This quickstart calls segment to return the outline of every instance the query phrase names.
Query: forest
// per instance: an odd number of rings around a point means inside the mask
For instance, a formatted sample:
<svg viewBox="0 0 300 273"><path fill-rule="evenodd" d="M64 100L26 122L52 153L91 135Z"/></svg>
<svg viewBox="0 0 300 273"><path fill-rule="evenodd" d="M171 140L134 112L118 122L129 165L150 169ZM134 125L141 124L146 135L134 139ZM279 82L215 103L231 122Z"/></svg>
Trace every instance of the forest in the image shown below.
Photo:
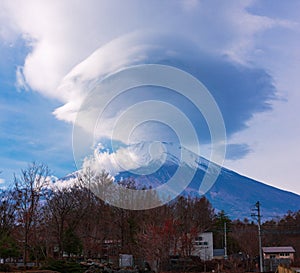
<svg viewBox="0 0 300 273"><path fill-rule="evenodd" d="M137 261L156 261L158 271L166 270L169 264L170 256L190 257L194 246L194 238L200 233L208 231L213 232L214 248L224 248L224 222L227 227L227 242L228 260L250 269L256 266L258 259L258 227L255 219L230 219L225 211L216 211L205 197L191 197L181 196L167 204L148 210L127 210L112 206L100 199L85 186L90 182L91 174L83 173L76 176L74 185L67 187L55 187L49 188L49 181L50 172L47 166L43 164L32 163L25 169L21 170L19 175L15 175L11 187L1 190L0 205L0 256L2 263L22 261L25 267L28 262L43 264L50 260L68 260L81 261L92 259L116 261L120 253L132 254ZM300 262L300 235L300 211L296 212L288 212L282 217L263 221L262 228L262 236L263 246L293 246L296 251L295 264ZM93 179L112 182L107 172L103 171L97 175L93 175ZM118 183L125 187L136 188L134 180L128 179Z"/></svg>

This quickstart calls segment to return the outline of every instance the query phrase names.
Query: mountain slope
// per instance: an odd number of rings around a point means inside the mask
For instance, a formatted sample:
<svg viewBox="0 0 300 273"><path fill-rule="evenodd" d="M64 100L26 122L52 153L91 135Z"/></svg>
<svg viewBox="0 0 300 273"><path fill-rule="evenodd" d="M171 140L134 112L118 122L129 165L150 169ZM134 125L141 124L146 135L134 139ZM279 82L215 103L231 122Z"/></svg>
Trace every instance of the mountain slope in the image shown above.
<svg viewBox="0 0 300 273"><path fill-rule="evenodd" d="M300 196L296 194L278 189L238 174L229 170L223 169L221 174L214 185L206 195L207 199L211 202L214 208L218 209L222 209L226 212L233 218L249 218L256 202L260 200L263 219L269 219L277 216L281 216L289 211L296 211L300 209Z"/></svg>
<svg viewBox="0 0 300 273"><path fill-rule="evenodd" d="M246 177L222 167L220 173L216 181L209 191L204 195L216 210L223 210L233 219L251 218L252 209L257 201L260 201L263 219L267 219L286 214L289 211L298 211L300 208L300 196L296 194L282 190L276 188ZM139 186L152 186L153 188L167 182L174 174L178 168L184 166L188 172L191 167L196 167L196 172L194 177L187 188L181 193L184 195L198 195L199 186L205 174L208 170L208 166L209 162L205 159L185 149L189 156L189 162L183 162L178 159L178 153L174 153L174 147L171 148L172 153L166 151L166 159L159 169L154 172L143 175L141 170L121 171L115 177L117 181L126 178L133 178Z"/></svg>
<svg viewBox="0 0 300 273"><path fill-rule="evenodd" d="M209 200L216 211L224 210L227 215L233 219L238 219L251 218L252 209L258 200L261 204L261 209L263 220L282 216L289 211L296 211L300 210L300 195L299 195L276 188L246 177L228 169L222 168L216 164L209 161L184 148L168 143L155 143L143 142L137 144L119 147L117 151L110 150L102 148L97 151L97 157L92 162L100 162L96 168L100 170L104 169L115 177L115 181L119 181L130 178L133 179L139 188L146 187L156 188L158 186L168 182L179 169L183 170L183 174L179 180L178 189L169 187L172 192L176 192L183 195L200 196L199 192L199 188L205 175L213 177L216 172L220 172L215 182L211 187L204 195ZM75 172L61 179L60 182L68 186L70 181L76 177ZM180 185L184 179L195 171L195 174L186 187ZM116 159L121 153L122 157L122 167L116 163ZM136 168L124 168L127 164ZM207 167L211 164L211 168Z"/></svg>

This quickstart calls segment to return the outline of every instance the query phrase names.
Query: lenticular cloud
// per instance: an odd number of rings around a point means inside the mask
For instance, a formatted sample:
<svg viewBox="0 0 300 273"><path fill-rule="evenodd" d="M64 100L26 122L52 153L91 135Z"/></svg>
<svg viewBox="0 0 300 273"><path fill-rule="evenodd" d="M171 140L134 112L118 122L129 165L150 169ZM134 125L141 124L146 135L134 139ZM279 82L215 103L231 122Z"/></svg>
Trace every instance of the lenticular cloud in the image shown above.
<svg viewBox="0 0 300 273"><path fill-rule="evenodd" d="M275 89L272 83L272 78L262 69L236 64L226 57L204 51L192 41L183 36L166 33L147 31L139 31L119 37L101 47L72 69L64 78L58 88L59 93L63 94L64 104L54 111L55 116L61 120L74 123L79 111L92 111L96 109L80 109L82 103L104 78L120 70L139 64L161 64L176 67L192 75L205 85L216 101L222 113L226 126L227 134L230 135L246 127L246 123L255 113L270 109L269 101L275 97ZM134 103L151 99L160 100L171 99L164 90L153 89L151 91L144 89L137 93L134 100L127 94L122 99L115 103L113 111L108 111L102 125L101 135L105 137L116 117L126 110L124 105L128 107ZM193 108L182 102L182 98L177 97L171 103L188 114L193 124L198 124L202 131L204 125L200 115ZM97 99L102 100L105 94L98 93ZM205 134L204 139L208 139Z"/></svg>

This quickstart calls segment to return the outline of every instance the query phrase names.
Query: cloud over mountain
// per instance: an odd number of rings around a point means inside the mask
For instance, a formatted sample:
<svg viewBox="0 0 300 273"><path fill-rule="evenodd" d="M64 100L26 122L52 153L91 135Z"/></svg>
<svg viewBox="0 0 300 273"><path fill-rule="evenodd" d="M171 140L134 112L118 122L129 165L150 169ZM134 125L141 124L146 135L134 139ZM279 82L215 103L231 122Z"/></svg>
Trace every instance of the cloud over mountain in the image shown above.
<svg viewBox="0 0 300 273"><path fill-rule="evenodd" d="M231 151L227 163L231 168L260 179L270 181L277 181L277 185L286 179L297 187L298 141L300 132L296 123L298 115L299 87L299 29L298 2L290 2L283 7L280 2L270 4L264 1L196 1L192 0L180 1L154 1L146 2L137 0L121 1L102 1L90 0L82 2L75 1L17 1L3 0L1 4L0 19L0 38L3 46L22 51L19 63L13 63L11 56L5 56L3 72L10 61L17 75L11 81L17 80L16 86L19 91L23 89L28 91L30 97L33 91L41 94L52 103L55 117L68 122L73 122L82 101L97 82L107 75L127 66L144 63L158 63L174 66L188 72L204 83L215 99L223 115ZM169 90L147 88L131 90L124 97L116 98L106 113L104 125L102 132L104 136L110 128L112 122L122 115L130 105L134 105L146 100L160 100L183 111L190 120L204 144L207 143L209 132L203 116L196 111L192 104L177 96L172 96ZM167 130L157 125L148 125L151 132L155 132L153 139ZM279 157L291 158L283 164ZM41 104L36 107L42 111L45 107ZM146 131L143 136L151 139ZM166 134L158 139L168 138ZM263 165L269 165L263 169L259 167ZM276 100L280 97L287 100ZM174 134L169 130L172 138Z"/></svg>

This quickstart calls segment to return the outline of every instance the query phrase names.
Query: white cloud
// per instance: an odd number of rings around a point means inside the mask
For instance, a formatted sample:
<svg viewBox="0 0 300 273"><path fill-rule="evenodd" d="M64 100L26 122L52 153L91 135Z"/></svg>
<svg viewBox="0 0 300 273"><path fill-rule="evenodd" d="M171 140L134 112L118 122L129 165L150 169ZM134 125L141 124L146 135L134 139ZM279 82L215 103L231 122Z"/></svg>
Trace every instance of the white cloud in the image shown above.
<svg viewBox="0 0 300 273"><path fill-rule="evenodd" d="M51 177L51 178L52 179L48 180L47 187L48 188L54 191L59 190L70 188L71 188L76 185L78 185L78 179L75 174L74 176L70 177L68 177L68 179L61 180L55 177Z"/></svg>
<svg viewBox="0 0 300 273"><path fill-rule="evenodd" d="M155 172L166 160L166 152L164 147L162 143L158 142L154 143L147 142L134 145L126 146L117 148L115 151L110 152L106 150L100 145L96 148L92 157L85 158L83 165L83 169L87 168L91 168L93 171L98 172L104 170L106 170L110 175L114 176L123 171L128 171L133 170L137 173L139 168L143 168L142 174L146 174Z"/></svg>
<svg viewBox="0 0 300 273"><path fill-rule="evenodd" d="M82 100L95 85L95 83L103 78L107 75L124 67L137 62L141 62L148 57L145 53L145 47L151 47L146 44L137 44L138 34L131 34L116 39L101 47L90 55L90 56L72 69L63 79L57 89L57 91L60 95L62 99L66 104L54 112L58 119L70 121L74 121L78 108L82 102Z"/></svg>
<svg viewBox="0 0 300 273"><path fill-rule="evenodd" d="M278 93L279 100L272 103L273 105L273 111L264 113L255 114L249 122L247 129L234 135L232 139L233 142L242 143L244 142L250 145L252 151L244 158L238 161L227 161L226 166L235 170L245 175L280 188L296 192L300 195L299 177L298 170L300 162L299 156L300 152L299 140L300 138L300 129L298 119L299 115L300 85L299 75L300 63L300 54L298 49L300 41L300 32L298 27L300 22L298 17L296 21L290 22L286 28L280 27L266 33L257 40L257 44L260 49L258 52L253 52L251 57L253 62L267 69L274 79L274 84ZM290 13L293 13L293 7L290 5Z"/></svg>
<svg viewBox="0 0 300 273"><path fill-rule="evenodd" d="M277 186L283 178L282 174L288 175L294 189L300 190L297 184L298 146L299 132L297 124L299 93L300 85L295 74L299 69L299 38L299 33L294 28L294 22L252 14L247 8L255 3L255 1L171 1L127 1L125 6L123 1L60 1L56 0L46 1L9 1L1 1L0 20L0 38L10 42L21 35L32 49L26 58L23 68L17 70L17 83L20 87L28 86L46 96L59 99L64 105L55 111L56 116L62 120L73 121L84 94L80 85L101 77L129 63L133 59L141 61L147 59L147 49L161 45L161 39L147 40L147 35L129 36L134 38L118 38L122 35L147 29L169 33L176 37L182 35L193 42L195 46L204 51L218 55L226 54L234 61L249 65L261 65L268 69L275 78L280 93L284 98L288 93L288 102L279 102L273 105L275 110L271 113L255 115L249 124L249 129L233 137L236 142L249 144L254 152L242 161L230 164L233 168L253 177L272 182L278 180ZM286 29L290 29L293 37L281 38ZM276 28L282 29L274 37L270 33ZM90 62L92 56L99 59L99 62ZM136 49L135 45L144 45Z"/></svg>
<svg viewBox="0 0 300 273"><path fill-rule="evenodd" d="M53 112L59 120L74 121L83 99L95 86L95 84L108 75L121 69L132 65L160 61L166 58L173 58L186 54L185 50L191 52L196 50L185 41L183 37L181 42L177 44L172 43L181 36L177 36L164 33L148 31L140 31L125 35L118 38L101 47L94 52L87 58L72 69L63 79L57 89L63 98L63 100L67 103ZM101 95L97 99L102 100Z"/></svg>
<svg viewBox="0 0 300 273"><path fill-rule="evenodd" d="M241 60L254 45L254 37L258 32L276 25L276 21L260 16L251 15L245 9L252 1L237 3L233 1L220 2L216 1L204 2L198 5L193 1L178 2L162 1L141 2L137 1L128 1L125 6L123 1L96 1L92 0L83 2L63 1L42 1L31 0L26 2L14 1L2 1L4 11L2 15L6 20L2 28L2 32L14 30L15 33L23 35L28 44L32 47L32 51L26 58L23 70L26 82L32 88L48 96L57 98L64 102L67 94L62 93L61 89L57 89L61 80L74 66L82 61L96 49L124 34L139 30L151 29L155 31L165 31L176 35L181 33L192 39L199 48L220 53L228 53L236 59ZM117 56L107 55L105 57L111 65L116 65L120 61ZM192 11L183 7L194 7Z"/></svg>

